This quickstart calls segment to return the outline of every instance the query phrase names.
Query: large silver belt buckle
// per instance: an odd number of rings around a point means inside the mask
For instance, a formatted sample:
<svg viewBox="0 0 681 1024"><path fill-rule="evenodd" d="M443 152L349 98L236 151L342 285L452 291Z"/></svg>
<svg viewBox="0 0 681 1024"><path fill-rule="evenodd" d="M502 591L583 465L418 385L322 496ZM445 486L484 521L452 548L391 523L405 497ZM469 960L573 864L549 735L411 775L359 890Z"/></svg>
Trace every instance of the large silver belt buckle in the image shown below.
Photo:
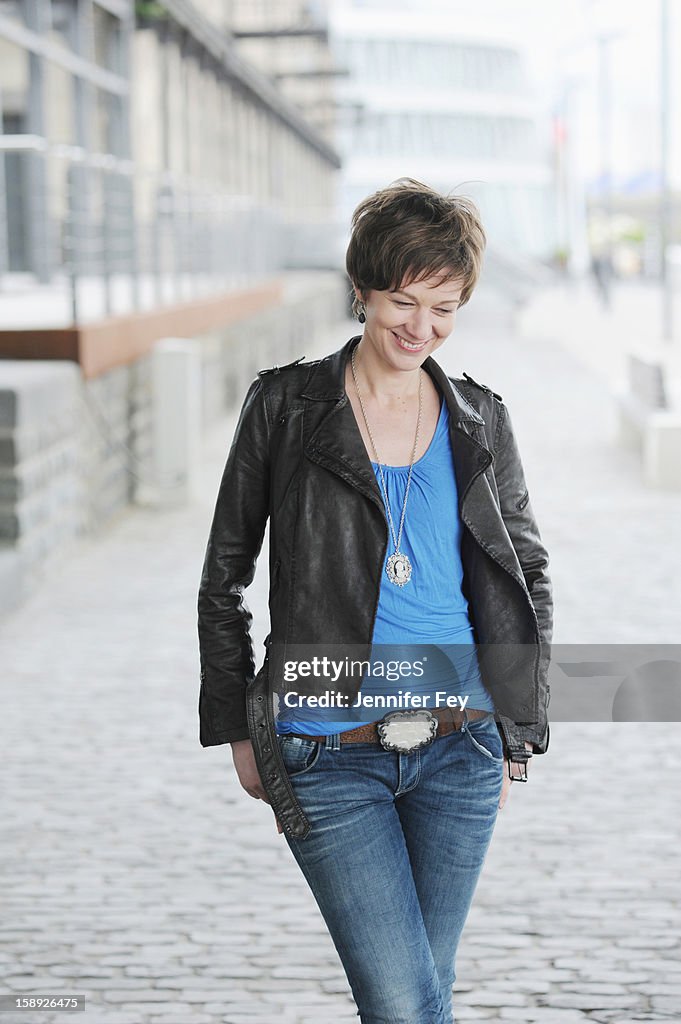
<svg viewBox="0 0 681 1024"><path fill-rule="evenodd" d="M401 753L410 753L432 742L437 732L438 720L430 711L423 710L392 711L376 724L380 743L384 749Z"/></svg>

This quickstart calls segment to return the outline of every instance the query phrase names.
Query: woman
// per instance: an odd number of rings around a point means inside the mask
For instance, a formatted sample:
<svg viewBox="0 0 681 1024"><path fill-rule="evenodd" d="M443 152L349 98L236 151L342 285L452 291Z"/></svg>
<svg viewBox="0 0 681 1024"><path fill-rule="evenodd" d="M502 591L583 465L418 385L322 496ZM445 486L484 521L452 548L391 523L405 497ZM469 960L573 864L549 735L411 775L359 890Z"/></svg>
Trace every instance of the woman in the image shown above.
<svg viewBox="0 0 681 1024"><path fill-rule="evenodd" d="M475 204L462 197L443 196L413 179L403 179L363 200L355 212L346 261L363 333L325 359L260 372L246 396L219 492L199 593L201 744L231 743L238 779L250 795L273 804L278 826L311 887L343 963L363 1024L450 1024L455 953L497 816L514 777L525 779L528 758L547 749L547 674L552 615L548 560L535 522L507 410L497 395L470 379L451 381L431 357L453 331L456 310L468 301L480 273L485 237ZM243 590L252 580L268 517L270 521L270 631L264 664L256 676Z"/></svg>

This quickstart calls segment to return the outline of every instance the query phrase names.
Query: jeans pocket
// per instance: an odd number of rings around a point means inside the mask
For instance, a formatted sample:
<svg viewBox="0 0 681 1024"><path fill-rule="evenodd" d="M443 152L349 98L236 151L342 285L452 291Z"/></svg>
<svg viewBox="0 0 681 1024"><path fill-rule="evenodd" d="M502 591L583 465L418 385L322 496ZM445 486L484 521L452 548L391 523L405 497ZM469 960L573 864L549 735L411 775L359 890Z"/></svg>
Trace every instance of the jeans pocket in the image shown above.
<svg viewBox="0 0 681 1024"><path fill-rule="evenodd" d="M504 758L502 741L494 717L490 717L469 722L466 727L465 732L474 748L488 759L499 764L503 763Z"/></svg>
<svg viewBox="0 0 681 1024"><path fill-rule="evenodd" d="M319 757L322 745L317 741L284 734L277 736L283 761L289 778L295 778L311 770L315 765Z"/></svg>

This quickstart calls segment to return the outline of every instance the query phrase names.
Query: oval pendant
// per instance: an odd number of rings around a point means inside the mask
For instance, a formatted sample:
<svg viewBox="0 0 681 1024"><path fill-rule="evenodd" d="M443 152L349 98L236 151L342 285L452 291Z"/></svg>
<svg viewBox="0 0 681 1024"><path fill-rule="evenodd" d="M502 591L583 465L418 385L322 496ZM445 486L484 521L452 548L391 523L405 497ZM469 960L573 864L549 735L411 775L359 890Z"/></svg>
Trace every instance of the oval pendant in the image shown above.
<svg viewBox="0 0 681 1024"><path fill-rule="evenodd" d="M390 581L395 585L401 587L410 581L412 573L412 568L410 560L406 554L397 551L387 559L386 566L386 572Z"/></svg>

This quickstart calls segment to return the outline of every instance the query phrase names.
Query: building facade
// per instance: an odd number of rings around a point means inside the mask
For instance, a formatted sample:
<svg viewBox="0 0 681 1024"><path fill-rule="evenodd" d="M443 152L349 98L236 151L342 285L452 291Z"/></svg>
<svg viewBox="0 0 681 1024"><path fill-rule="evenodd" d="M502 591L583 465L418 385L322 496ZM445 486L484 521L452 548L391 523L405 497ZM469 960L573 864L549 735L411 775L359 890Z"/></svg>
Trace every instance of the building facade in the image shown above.
<svg viewBox="0 0 681 1024"><path fill-rule="evenodd" d="M257 370L311 353L345 313L345 282L328 256L339 155L312 116L312 94L324 76L303 75L308 106L288 95L283 82L296 80L290 63L283 78L249 60L235 29L236 5L209 0L105 0L0 0L0 610L27 594L54 558L64 557L72 540L100 530L131 502L160 505L191 499L202 430L240 400ZM305 323L315 325L314 339L302 334ZM324 53L325 33L313 37Z"/></svg>
<svg viewBox="0 0 681 1024"><path fill-rule="evenodd" d="M320 224L331 216L338 158L328 139L282 91L275 76L249 62L232 33L232 7L207 0L138 0L134 8L130 0L0 0L0 287L6 274L23 274L44 285L62 286L69 305L55 301L45 312L46 322L71 322L193 298L208 291L234 287L285 267L289 258L305 266L306 236L296 251L296 225Z"/></svg>
<svg viewBox="0 0 681 1024"><path fill-rule="evenodd" d="M463 6L424 0L388 4L382 0L329 0L331 43L337 63L346 67L350 76L336 81L339 115L338 145L344 162L341 195L341 218L346 224L356 203L369 192L407 174L446 192L454 190L472 196L480 205L489 236L490 253L528 260L551 258L555 244L554 189L549 124L528 79L522 47L503 30L503 21Z"/></svg>

